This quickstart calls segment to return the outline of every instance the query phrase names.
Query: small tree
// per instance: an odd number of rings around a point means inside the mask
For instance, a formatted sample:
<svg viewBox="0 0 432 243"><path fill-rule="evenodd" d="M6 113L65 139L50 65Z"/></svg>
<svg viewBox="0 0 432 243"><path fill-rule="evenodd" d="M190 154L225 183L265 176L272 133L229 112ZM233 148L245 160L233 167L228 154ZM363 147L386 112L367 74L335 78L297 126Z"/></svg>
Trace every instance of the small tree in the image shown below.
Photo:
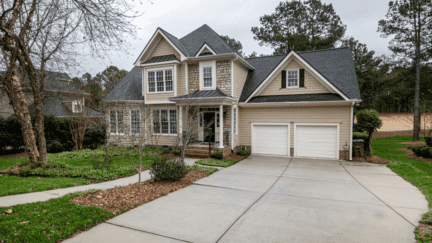
<svg viewBox="0 0 432 243"><path fill-rule="evenodd" d="M213 127L215 126L215 118L213 118L213 119L207 122L204 122L204 129L203 127L204 135L204 142L207 142L208 142L209 156L210 158L211 154L211 153L215 144L216 143L211 141L212 136L215 136L215 131ZM206 138L208 138L208 140L206 141Z"/></svg>
<svg viewBox="0 0 432 243"><path fill-rule="evenodd" d="M372 145L371 140L373 132L376 132L378 128L382 127L382 121L379 117L379 113L375 110L371 109L367 109L357 112L357 127L362 131L366 131L368 134L368 138L369 154L372 155Z"/></svg>

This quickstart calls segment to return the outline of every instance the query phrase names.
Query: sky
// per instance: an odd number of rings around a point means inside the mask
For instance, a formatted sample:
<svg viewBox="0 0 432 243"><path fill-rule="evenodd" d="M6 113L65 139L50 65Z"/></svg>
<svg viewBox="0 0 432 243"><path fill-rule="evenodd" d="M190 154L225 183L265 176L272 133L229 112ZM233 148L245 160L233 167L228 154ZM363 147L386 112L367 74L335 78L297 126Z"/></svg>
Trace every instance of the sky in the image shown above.
<svg viewBox="0 0 432 243"><path fill-rule="evenodd" d="M137 3L136 10L145 13L131 22L138 27L138 39L134 40L130 38L124 40L129 44L128 52L116 53L107 53L107 58L100 60L87 60L83 62L85 68L83 72L88 72L93 75L104 70L108 66L113 65L129 71L133 68L133 63L159 26L179 39L206 23L220 35L227 35L241 42L243 46L243 53L249 55L254 51L260 54L272 54L273 50L268 47L259 45L258 41L254 40L251 28L260 25L259 18L264 15L272 14L281 1L279 0L164 0L135 0ZM389 0L320 0L324 3L332 4L335 11L340 17L343 24L347 26L346 35L352 36L361 43L366 44L369 50L374 50L376 55L391 54L387 47L391 38L382 38L377 30L379 20L384 19L388 9Z"/></svg>

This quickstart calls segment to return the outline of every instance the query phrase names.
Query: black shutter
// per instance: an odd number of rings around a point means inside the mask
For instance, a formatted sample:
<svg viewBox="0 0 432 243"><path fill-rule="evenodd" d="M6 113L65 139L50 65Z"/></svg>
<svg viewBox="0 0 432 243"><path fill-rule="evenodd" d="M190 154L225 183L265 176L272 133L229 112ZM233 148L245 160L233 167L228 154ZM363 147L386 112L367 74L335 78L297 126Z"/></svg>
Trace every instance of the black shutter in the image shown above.
<svg viewBox="0 0 432 243"><path fill-rule="evenodd" d="M304 69L300 69L300 82L299 87L304 87Z"/></svg>
<svg viewBox="0 0 432 243"><path fill-rule="evenodd" d="M281 88L286 88L286 70L283 70L282 73L281 84Z"/></svg>

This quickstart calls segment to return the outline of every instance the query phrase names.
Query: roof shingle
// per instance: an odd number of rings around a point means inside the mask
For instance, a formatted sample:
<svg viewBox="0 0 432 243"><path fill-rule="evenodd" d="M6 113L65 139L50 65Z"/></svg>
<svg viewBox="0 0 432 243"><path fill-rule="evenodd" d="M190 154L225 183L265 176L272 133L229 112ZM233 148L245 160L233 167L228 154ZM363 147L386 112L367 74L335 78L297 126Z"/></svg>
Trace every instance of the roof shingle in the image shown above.
<svg viewBox="0 0 432 243"><path fill-rule="evenodd" d="M144 97L142 94L142 69L139 67L134 67L116 86L104 99L105 102L110 101L120 101L124 100L133 101L143 101Z"/></svg>
<svg viewBox="0 0 432 243"><path fill-rule="evenodd" d="M141 63L142 64L154 63L163 62L172 61L174 60L179 61L175 55L166 55L164 56L158 56L151 58L150 59L146 61Z"/></svg>

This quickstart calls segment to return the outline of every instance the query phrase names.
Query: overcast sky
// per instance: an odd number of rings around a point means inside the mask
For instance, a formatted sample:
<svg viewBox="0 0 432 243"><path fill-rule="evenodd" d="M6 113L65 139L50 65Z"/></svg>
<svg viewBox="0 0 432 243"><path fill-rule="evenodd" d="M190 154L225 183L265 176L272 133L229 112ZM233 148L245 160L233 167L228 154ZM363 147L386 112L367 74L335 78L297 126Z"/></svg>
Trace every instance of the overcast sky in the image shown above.
<svg viewBox="0 0 432 243"><path fill-rule="evenodd" d="M133 21L140 29L138 33L140 40L127 40L130 45L130 53L111 53L103 62L94 60L86 61L86 71L93 75L104 70L108 66L113 65L128 71L133 68L133 63L158 27L162 28L178 38L181 38L204 24L208 25L221 35L227 35L240 41L243 45L243 52L249 54L255 51L259 54L272 54L272 49L265 46L261 46L253 38L252 27L260 26L259 17L264 15L273 13L281 0L171 0L152 0L153 4L147 0L142 0L142 5L138 1L137 11L145 11L143 15ZM336 12L347 27L346 35L352 36L356 39L365 44L378 55L391 53L387 48L390 38L382 38L377 31L379 20L385 18L388 8L388 0L320 0L327 4L331 3Z"/></svg>

